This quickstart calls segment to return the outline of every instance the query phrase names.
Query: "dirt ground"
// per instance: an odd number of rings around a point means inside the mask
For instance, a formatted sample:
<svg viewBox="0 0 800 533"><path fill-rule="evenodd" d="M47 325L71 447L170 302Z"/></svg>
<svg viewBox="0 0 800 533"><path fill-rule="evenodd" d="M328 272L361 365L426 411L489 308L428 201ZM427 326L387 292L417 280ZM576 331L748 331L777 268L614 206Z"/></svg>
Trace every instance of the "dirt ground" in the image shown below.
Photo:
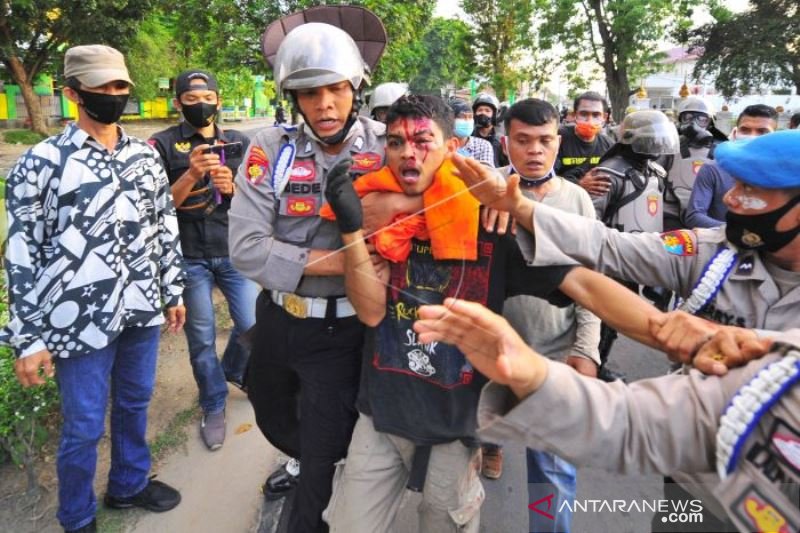
<svg viewBox="0 0 800 533"><path fill-rule="evenodd" d="M55 468L55 455L57 444L57 434L43 447L37 467L40 490L38 495L33 496L26 493L27 482L25 472L11 465L0 465L0 532L29 533L53 533L62 531L55 518L57 503L57 484ZM184 333L175 334L164 333L161 342L155 391L149 409L148 439L151 443L156 437L163 434L178 414L197 405L197 388L192 375ZM100 502L105 490L110 457L110 440L106 434L100 442L95 488ZM224 300L219 292L214 292L218 319L217 352L221 354L228 339L231 326ZM153 121L130 122L122 125L129 135L145 139L154 133L172 125L173 121ZM0 139L0 177L5 176L18 158L29 146L4 143ZM131 529L137 517L137 513L125 513L120 521L114 512L114 521L106 524L105 531L123 531ZM268 121L255 120L242 122L229 126L238 129L268 126ZM188 433L194 431L199 415L199 410L186 425ZM104 524L106 516L100 516L100 526ZM158 464L154 464L153 473L158 473ZM163 440L181 442L179 438ZM62 128L55 128L52 133L57 133Z"/></svg>
<svg viewBox="0 0 800 533"><path fill-rule="evenodd" d="M37 466L39 482L41 486L40 494L34 497L25 493L27 485L25 473L12 465L0 466L0 532L29 533L54 533L62 531L55 517L57 505L57 482L55 468L55 454L57 443L57 434L44 448ZM163 333L161 340L155 390L149 409L148 441L152 442L168 428L176 415L197 405L198 391L191 372L184 333L175 334ZM110 440L107 433L100 442L95 488L100 503L105 490L110 459ZM215 290L215 299L218 319L217 352L221 354L229 335L231 323L221 294ZM105 530L124 531L130 529L137 518L137 513L124 513L108 512L114 514L114 523ZM198 410L185 429L193 433L199 415ZM151 473L157 474L160 466L156 462Z"/></svg>

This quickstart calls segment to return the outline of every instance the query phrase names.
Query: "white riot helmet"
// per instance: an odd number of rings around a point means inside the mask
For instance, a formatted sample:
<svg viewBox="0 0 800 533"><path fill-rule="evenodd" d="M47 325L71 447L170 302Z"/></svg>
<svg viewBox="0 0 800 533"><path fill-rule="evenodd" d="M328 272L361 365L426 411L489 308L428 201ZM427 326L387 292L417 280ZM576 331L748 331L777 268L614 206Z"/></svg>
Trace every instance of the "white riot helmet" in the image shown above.
<svg viewBox="0 0 800 533"><path fill-rule="evenodd" d="M635 153L653 158L667 154L675 154L679 152L680 144L677 132L674 126L664 113L654 110L641 110L629 114L624 118L620 130L620 144L629 145L631 150Z"/></svg>
<svg viewBox="0 0 800 533"><path fill-rule="evenodd" d="M289 32L279 46L273 68L276 86L280 92L320 87L348 80L356 93L364 82L369 83L369 70L354 40L348 33L337 27L323 23L310 22L299 26Z"/></svg>
<svg viewBox="0 0 800 533"><path fill-rule="evenodd" d="M710 105L703 99L699 97L688 97L680 102L678 106L678 117L681 113L688 112L695 112L704 113L710 117L712 117L714 113Z"/></svg>
<svg viewBox="0 0 800 533"><path fill-rule="evenodd" d="M408 93L408 86L406 83L388 82L376 86L370 99L369 106L370 113L373 113L376 108L385 107L389 107L397 100Z"/></svg>

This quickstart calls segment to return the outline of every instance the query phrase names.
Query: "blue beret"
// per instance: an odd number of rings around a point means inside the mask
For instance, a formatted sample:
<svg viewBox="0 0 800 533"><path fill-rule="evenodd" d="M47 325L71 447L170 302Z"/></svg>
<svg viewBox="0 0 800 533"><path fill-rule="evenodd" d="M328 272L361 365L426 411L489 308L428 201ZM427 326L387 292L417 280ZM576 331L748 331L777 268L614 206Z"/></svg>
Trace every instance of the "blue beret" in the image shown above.
<svg viewBox="0 0 800 533"><path fill-rule="evenodd" d="M726 142L716 147L714 157L718 165L735 178L747 184L768 189L783 189L800 187L800 130L783 130L747 140Z"/></svg>

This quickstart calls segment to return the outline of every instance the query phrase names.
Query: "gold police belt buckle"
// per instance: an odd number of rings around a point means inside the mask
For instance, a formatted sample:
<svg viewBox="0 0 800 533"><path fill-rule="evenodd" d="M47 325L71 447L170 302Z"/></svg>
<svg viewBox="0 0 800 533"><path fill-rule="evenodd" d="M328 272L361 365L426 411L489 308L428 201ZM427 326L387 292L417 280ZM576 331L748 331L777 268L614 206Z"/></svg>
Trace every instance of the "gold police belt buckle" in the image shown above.
<svg viewBox="0 0 800 533"><path fill-rule="evenodd" d="M295 317L302 319L308 317L308 312L306 298L293 294L286 294L283 299L283 307L286 312Z"/></svg>

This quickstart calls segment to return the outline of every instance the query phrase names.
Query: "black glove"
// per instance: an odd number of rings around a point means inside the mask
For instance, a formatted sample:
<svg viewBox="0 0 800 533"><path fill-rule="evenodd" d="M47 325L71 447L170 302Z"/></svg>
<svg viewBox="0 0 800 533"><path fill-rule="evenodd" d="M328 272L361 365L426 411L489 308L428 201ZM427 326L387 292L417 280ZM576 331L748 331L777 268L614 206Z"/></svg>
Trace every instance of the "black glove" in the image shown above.
<svg viewBox="0 0 800 533"><path fill-rule="evenodd" d="M326 178L325 197L336 216L336 220L342 234L352 233L362 228L363 222L363 215L361 202L353 187L353 181L349 171L353 162L351 158L346 158L335 165L328 173Z"/></svg>

